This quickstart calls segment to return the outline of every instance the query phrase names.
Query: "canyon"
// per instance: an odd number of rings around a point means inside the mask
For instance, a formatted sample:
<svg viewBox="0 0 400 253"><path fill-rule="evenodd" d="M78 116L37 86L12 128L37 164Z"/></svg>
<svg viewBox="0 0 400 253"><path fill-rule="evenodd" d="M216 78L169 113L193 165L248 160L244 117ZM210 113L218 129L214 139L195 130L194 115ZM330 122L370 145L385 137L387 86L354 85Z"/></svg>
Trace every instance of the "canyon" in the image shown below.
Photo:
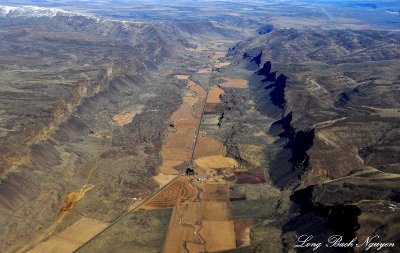
<svg viewBox="0 0 400 253"><path fill-rule="evenodd" d="M157 1L128 3L118 2L73 2L66 0L56 5L50 1L37 1L33 7L31 1L19 0L0 8L0 238L1 252L165 252L310 252L310 248L294 248L300 235L314 235L315 241L325 241L330 235L339 234L347 241L357 237L360 242L374 234L379 234L382 241L395 243L387 252L399 252L400 150L400 44L399 17L391 10L400 6L383 2L377 5L361 5L348 1L326 1L310 5L307 1L285 2L277 1L209 2L179 1L168 3ZM323 248L320 252L360 252L364 249L348 248Z"/></svg>

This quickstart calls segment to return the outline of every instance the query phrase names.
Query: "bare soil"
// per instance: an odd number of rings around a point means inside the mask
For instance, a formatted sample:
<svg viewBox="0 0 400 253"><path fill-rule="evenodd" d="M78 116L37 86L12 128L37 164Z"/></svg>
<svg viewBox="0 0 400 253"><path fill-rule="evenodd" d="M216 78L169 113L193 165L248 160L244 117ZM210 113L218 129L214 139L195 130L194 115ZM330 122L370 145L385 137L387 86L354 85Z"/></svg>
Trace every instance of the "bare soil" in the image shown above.
<svg viewBox="0 0 400 253"><path fill-rule="evenodd" d="M243 89L248 87L248 81L243 79L234 79L225 77L223 78L225 82L218 84L222 87L229 88L238 88Z"/></svg>
<svg viewBox="0 0 400 253"><path fill-rule="evenodd" d="M202 157L195 159L195 163L200 167L204 169L212 169L225 168L229 168L234 166L238 166L238 163L233 158L225 157L221 155L211 155L213 156L208 156Z"/></svg>
<svg viewBox="0 0 400 253"><path fill-rule="evenodd" d="M195 188L190 185L187 177L182 177L173 183L156 195L145 204L144 203L143 209L169 208L175 206L184 201L190 200L195 197L197 192Z"/></svg>
<svg viewBox="0 0 400 253"><path fill-rule="evenodd" d="M216 87L211 89L210 88L209 93L207 99L207 103L210 104L220 103L221 102L220 97L224 92L222 89Z"/></svg>
<svg viewBox="0 0 400 253"><path fill-rule="evenodd" d="M214 155L221 155L221 156L225 154L225 149L222 143L212 138L207 137L203 135L200 135L196 146L195 154L195 158Z"/></svg>
<svg viewBox="0 0 400 253"><path fill-rule="evenodd" d="M107 226L108 224L94 219L83 217L74 223L69 227L63 231L53 236L48 240L39 244L39 245L28 252L30 253L71 253L84 243L90 239Z"/></svg>

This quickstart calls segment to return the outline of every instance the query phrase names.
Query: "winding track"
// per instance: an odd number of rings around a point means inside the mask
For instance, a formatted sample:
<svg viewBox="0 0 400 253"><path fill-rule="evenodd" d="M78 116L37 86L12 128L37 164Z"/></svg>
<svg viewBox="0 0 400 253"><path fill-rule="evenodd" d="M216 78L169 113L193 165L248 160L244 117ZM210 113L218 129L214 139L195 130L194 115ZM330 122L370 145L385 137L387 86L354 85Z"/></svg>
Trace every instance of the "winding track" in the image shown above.
<svg viewBox="0 0 400 253"><path fill-rule="evenodd" d="M147 198L141 203L134 208L127 211L118 217L113 221L106 227L93 237L80 246L75 250L74 249L73 253L76 253L86 245L97 238L98 237L106 231L112 227L122 219L131 213L137 210L156 196L161 192L170 186L178 180L184 174L180 172L175 178L165 185L158 190L153 194ZM188 164L191 168L193 165L194 155L196 146L198 141L198 137L201 126L202 121L209 92L209 88L211 83L213 71L214 69L214 65L212 62L212 64L209 77L207 90L205 100L202 109L198 124L195 133L195 138L192 147L192 152L190 160Z"/></svg>

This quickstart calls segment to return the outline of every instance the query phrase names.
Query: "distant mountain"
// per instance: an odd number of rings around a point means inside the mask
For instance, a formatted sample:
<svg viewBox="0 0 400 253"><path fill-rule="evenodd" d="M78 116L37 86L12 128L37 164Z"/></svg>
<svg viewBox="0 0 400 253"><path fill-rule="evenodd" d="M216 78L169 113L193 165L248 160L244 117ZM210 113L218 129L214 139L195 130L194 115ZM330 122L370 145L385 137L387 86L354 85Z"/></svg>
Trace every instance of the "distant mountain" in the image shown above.
<svg viewBox="0 0 400 253"><path fill-rule="evenodd" d="M95 15L68 11L58 8L51 8L32 6L0 6L0 16L3 17L47 17L51 18L57 16L65 16L69 17L80 16L84 16L90 18L96 19Z"/></svg>

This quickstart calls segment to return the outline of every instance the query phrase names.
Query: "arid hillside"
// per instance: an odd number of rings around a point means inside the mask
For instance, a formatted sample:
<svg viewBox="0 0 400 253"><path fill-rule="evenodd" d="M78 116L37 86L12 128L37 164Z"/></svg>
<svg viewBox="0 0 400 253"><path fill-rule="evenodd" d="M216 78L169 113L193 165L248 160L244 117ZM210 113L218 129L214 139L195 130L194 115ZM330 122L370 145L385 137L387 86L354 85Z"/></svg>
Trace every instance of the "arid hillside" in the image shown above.
<svg viewBox="0 0 400 253"><path fill-rule="evenodd" d="M125 22L65 12L57 12L54 17L40 8L36 17L26 14L28 9L23 9L14 16L0 17L1 28L0 91L1 134L0 187L0 234L4 252L13 252L17 249L28 249L55 232L78 220L82 216L88 216L99 222L107 223L128 209L133 198L145 198L159 188L159 183L153 179L161 162L160 156L161 148L171 114L176 110L182 100L182 89L185 85L184 81L176 80L175 75L190 72L209 63L207 57L196 53L203 35L215 29L214 37L226 38L220 31L228 31L210 24L200 24L193 27L204 26L204 30L192 37L187 36L187 29L193 29L190 25L184 28L170 24L158 24L129 21Z"/></svg>
<svg viewBox="0 0 400 253"><path fill-rule="evenodd" d="M300 235L313 235L315 241L325 242L332 234L342 235L346 242L356 237L360 242L374 234L379 234L380 241L396 243L387 252L399 253L400 158L400 5L391 0L365 3L351 0L297 1L160 1L44 1L16 0L2 3L0 10L0 251L6 253L19 252L42 253L132 253L192 253L211 252L262 253L311 252L310 248L295 248ZM342 249L324 247L320 252L359 253L364 248L350 247Z"/></svg>
<svg viewBox="0 0 400 253"><path fill-rule="evenodd" d="M278 138L275 144L281 147L279 151L270 155L271 161L268 173L273 185L282 189L289 189L294 192L291 199L300 206L299 213L283 226L285 232L295 231L299 233L320 234L319 238L323 238L332 232L345 234L345 238L352 238L356 235L362 238L381 230L394 231L398 194L395 186L398 182L400 171L399 135L400 79L399 73L400 53L400 34L396 32L339 30L324 31L288 29L290 30L278 30L248 42L240 43L231 48L230 55L236 61L254 72L250 80L250 86L256 98L258 108L267 115L276 119L268 132ZM395 236L389 232L384 235L386 240L394 240ZM310 224L309 217L314 217L315 223ZM320 226L322 221L327 222L326 226ZM339 222L342 218L349 222Z"/></svg>

